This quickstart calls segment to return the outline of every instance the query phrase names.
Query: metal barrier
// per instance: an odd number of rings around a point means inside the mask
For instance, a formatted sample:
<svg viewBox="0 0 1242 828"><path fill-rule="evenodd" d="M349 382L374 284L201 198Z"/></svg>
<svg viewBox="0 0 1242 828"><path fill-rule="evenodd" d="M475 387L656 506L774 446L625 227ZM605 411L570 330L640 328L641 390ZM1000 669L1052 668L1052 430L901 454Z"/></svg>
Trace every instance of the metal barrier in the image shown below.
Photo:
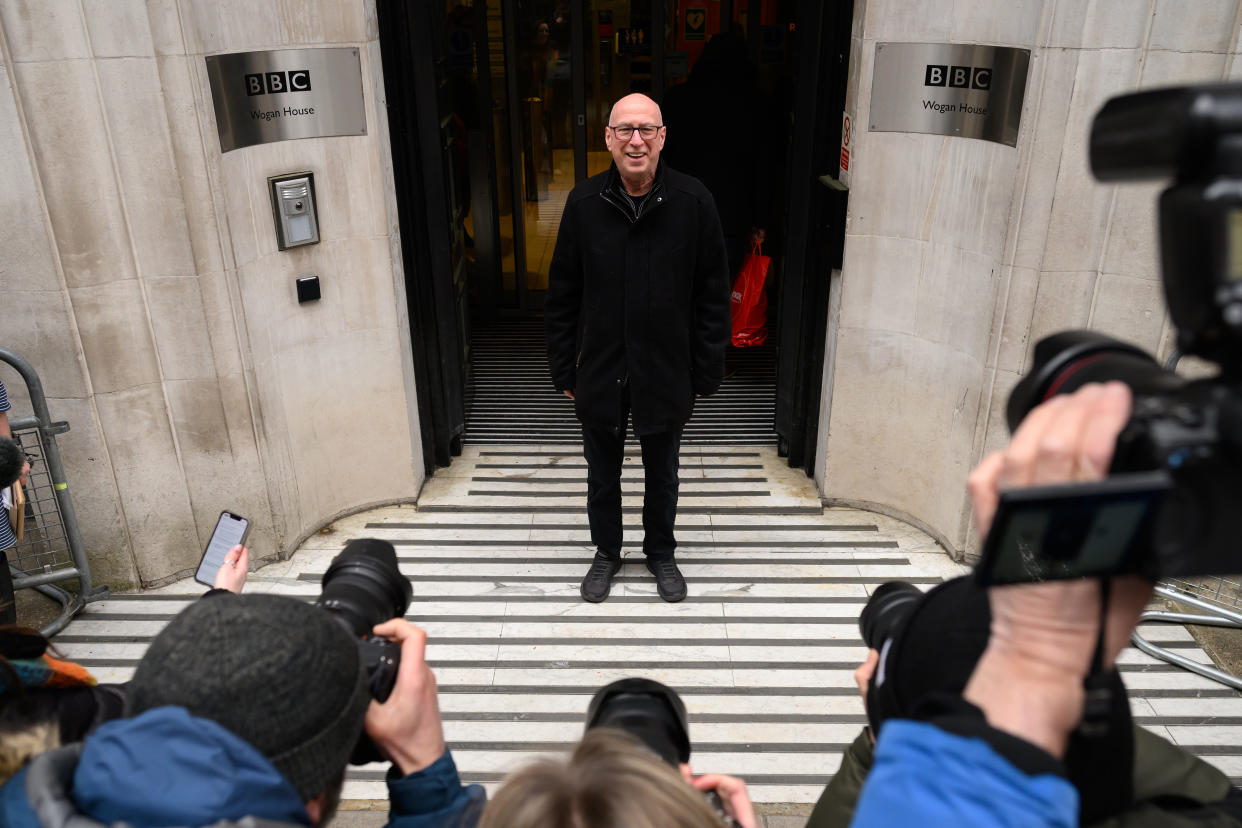
<svg viewBox="0 0 1242 828"><path fill-rule="evenodd" d="M1162 582L1154 589L1158 596L1204 611L1200 613L1188 613L1151 610L1141 613L1140 622L1158 622L1213 626L1242 629L1242 583L1227 577L1203 577L1192 579L1170 579ZM1132 633L1131 640L1135 647L1151 656L1242 691L1242 679L1210 665L1205 665L1153 644L1141 636L1137 629ZM1174 371L1182 355L1175 350L1166 361L1165 370Z"/></svg>
<svg viewBox="0 0 1242 828"><path fill-rule="evenodd" d="M1201 614L1150 610L1140 615L1140 623L1154 621L1159 622L1215 626L1242 629L1242 613L1238 613L1240 596L1238 583L1222 577L1204 577L1194 581L1172 580L1160 583L1155 589L1156 595L1205 611ZM1153 644L1141 636L1136 628L1130 639L1135 647L1147 654L1242 691L1242 679L1213 666L1203 664Z"/></svg>
<svg viewBox="0 0 1242 828"><path fill-rule="evenodd" d="M93 585L55 435L69 431L68 422L52 422L40 378L29 362L10 350L0 347L0 360L14 367L26 383L34 417L10 417L9 422L14 438L28 455L32 466L27 487L26 528L24 538L6 552L14 579L14 590L32 588L62 604L62 613L41 631L47 637L59 632L86 603L106 597L109 587ZM73 594L52 584L72 580L78 581L77 593Z"/></svg>

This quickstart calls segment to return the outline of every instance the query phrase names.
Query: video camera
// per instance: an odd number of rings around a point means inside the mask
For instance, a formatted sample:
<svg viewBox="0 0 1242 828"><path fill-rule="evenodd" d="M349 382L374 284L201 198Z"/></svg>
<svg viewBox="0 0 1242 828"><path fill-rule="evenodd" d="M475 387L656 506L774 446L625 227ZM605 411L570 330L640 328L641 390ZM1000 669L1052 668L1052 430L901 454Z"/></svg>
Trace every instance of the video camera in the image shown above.
<svg viewBox="0 0 1242 828"><path fill-rule="evenodd" d="M977 570L982 584L1135 573L1156 579L1230 573L1239 569L1237 509L1242 486L1242 84L1215 84L1138 92L1109 100L1095 117L1090 138L1090 164L1096 178L1105 182L1173 177L1158 201L1163 286L1180 353L1215 362L1221 370L1213 377L1189 381L1160 366L1155 359L1133 345L1090 331L1066 331L1045 338L1035 346L1033 370L1011 392L1006 417L1012 431L1037 404L1092 382L1123 381L1134 391L1133 415L1118 438L1109 478L1099 483L1004 491Z"/></svg>

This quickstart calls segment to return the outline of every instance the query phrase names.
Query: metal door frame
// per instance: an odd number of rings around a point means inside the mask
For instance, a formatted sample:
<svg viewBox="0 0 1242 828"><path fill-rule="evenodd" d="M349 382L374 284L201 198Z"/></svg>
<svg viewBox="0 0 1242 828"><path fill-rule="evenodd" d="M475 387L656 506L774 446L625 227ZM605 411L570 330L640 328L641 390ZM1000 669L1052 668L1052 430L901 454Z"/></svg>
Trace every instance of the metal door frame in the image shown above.
<svg viewBox="0 0 1242 828"><path fill-rule="evenodd" d="M853 0L799 0L797 7L799 50L786 204L785 277L781 284L776 424L782 454L787 454L789 465L802 467L813 475L819 422L831 270L839 267L844 244L845 190L828 191L820 176L839 176L839 139L847 85Z"/></svg>
<svg viewBox="0 0 1242 828"><path fill-rule="evenodd" d="M402 0L376 0L389 127L394 187L399 219L399 227L425 472L430 475L436 466L448 466L459 449L464 426L464 385L453 293L450 240L443 223L448 216L442 156L436 64L440 49L433 36L443 31L444 6L437 4L407 3Z"/></svg>

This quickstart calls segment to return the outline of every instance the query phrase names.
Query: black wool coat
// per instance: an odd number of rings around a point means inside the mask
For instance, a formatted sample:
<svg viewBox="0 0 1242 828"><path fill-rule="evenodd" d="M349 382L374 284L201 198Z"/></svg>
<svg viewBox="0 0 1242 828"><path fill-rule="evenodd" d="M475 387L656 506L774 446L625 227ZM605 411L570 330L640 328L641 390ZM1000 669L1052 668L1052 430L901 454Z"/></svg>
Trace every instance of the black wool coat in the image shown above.
<svg viewBox="0 0 1242 828"><path fill-rule="evenodd" d="M657 189L636 222L609 189L619 176L614 167L577 185L567 198L551 265L544 312L551 378L557 390L574 390L577 417L587 427L620 429L622 393L628 385L633 430L637 437L682 428L691 415L696 394L707 396L717 391L723 376L724 353L730 334L730 282L721 226L711 194L698 180L661 165L657 173Z"/></svg>

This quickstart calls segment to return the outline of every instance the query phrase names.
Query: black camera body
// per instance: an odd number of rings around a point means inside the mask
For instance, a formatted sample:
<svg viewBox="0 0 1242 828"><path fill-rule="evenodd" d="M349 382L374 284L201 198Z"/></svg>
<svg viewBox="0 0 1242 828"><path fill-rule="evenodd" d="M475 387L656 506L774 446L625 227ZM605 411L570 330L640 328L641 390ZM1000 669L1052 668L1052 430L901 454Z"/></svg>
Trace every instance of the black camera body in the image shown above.
<svg viewBox="0 0 1242 828"><path fill-rule="evenodd" d="M371 539L356 539L348 542L343 550L331 562L322 579L322 591L315 605L328 612L356 638L360 663L366 674L371 696L381 703L387 700L393 689L400 663L400 644L371 634L375 626L393 618L403 617L412 599L412 585L399 569L394 546L386 541ZM364 731L355 747L351 762L357 765L380 761L383 757Z"/></svg>
<svg viewBox="0 0 1242 828"><path fill-rule="evenodd" d="M1010 428L1014 430L1030 410L1056 394L1072 392L1086 383L1121 380L1135 392L1133 414L1117 441L1110 481L1123 484L1126 477L1155 472L1163 476L1165 492L1148 498L1146 512L1124 528L1069 516L1076 486L1041 499L1042 517L1027 522L1027 546L1039 547L1038 534L1054 537L1058 520L1083 523L1079 536L1105 538L1112 531L1115 557L1103 574L1138 573L1155 578L1225 574L1241 569L1235 513L1242 488L1242 84L1215 84L1145 91L1115 98L1106 103L1093 122L1090 152L1092 171L1103 182L1172 176L1174 183L1159 196L1159 220L1163 287L1171 318L1177 329L1177 352L1216 362L1221 371L1214 377L1189 381L1166 369L1137 347L1090 331L1067 331L1047 337L1036 344L1032 370L1012 391L1006 412ZM983 565L996 565L998 539L990 537ZM1102 573L1067 565L1051 577ZM997 520L1011 518L1004 501Z"/></svg>

